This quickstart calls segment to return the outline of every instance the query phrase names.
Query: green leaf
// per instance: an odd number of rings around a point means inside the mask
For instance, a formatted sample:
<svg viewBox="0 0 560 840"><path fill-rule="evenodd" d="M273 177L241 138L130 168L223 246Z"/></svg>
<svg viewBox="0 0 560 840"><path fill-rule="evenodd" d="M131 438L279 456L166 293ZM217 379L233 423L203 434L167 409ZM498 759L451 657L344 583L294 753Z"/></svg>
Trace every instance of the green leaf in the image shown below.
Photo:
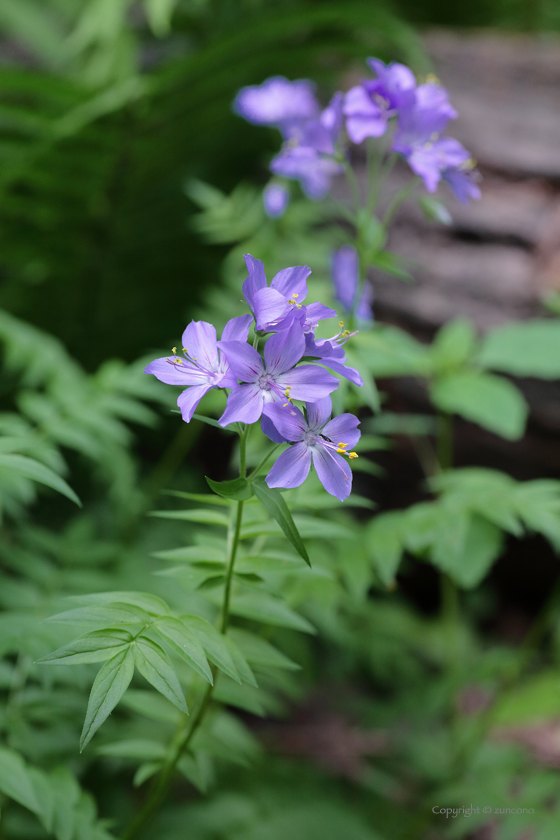
<svg viewBox="0 0 560 840"><path fill-rule="evenodd" d="M126 631L117 629L105 629L88 633L38 660L37 664L62 664L66 665L92 663L104 661L118 653L133 640L132 635Z"/></svg>
<svg viewBox="0 0 560 840"><path fill-rule="evenodd" d="M233 424L229 427L223 427L215 420L211 418L195 413L192 418L219 429L222 431L232 432L237 433L237 424Z"/></svg>
<svg viewBox="0 0 560 840"><path fill-rule="evenodd" d="M309 621L294 611L281 600L259 589L258 593L233 594L230 605L230 612L234 615L273 625L294 629L314 635L317 631Z"/></svg>
<svg viewBox="0 0 560 840"><path fill-rule="evenodd" d="M250 483L244 478L238 478L230 481L218 482L206 477L207 483L214 492L225 499L241 501L246 501L253 496L253 491Z"/></svg>
<svg viewBox="0 0 560 840"><path fill-rule="evenodd" d="M238 628L231 628L228 632L229 637L236 643L248 662L258 666L259 665L288 670L299 670L302 668L291 660L272 645L264 639L249 632Z"/></svg>
<svg viewBox="0 0 560 840"><path fill-rule="evenodd" d="M287 538L305 562L311 567L311 564L305 546L285 501L279 491L273 488L269 488L264 479L256 479L253 483L253 489L255 494L263 506L271 516L275 519Z"/></svg>
<svg viewBox="0 0 560 840"><path fill-rule="evenodd" d="M165 746L159 742L147 739L128 739L109 744L105 744L97 748L98 754L122 758L128 758L138 760L153 760L164 759L166 754Z"/></svg>
<svg viewBox="0 0 560 840"><path fill-rule="evenodd" d="M352 347L355 352L359 352L367 370L377 378L408 375L427 376L431 370L431 356L429 348L419 342L402 330L396 327L379 325L367 332L360 333L352 339Z"/></svg>
<svg viewBox="0 0 560 840"><path fill-rule="evenodd" d="M246 684L240 685L227 678L221 673L216 682L216 686L213 692L214 699L225 704L234 706L255 715L262 717L266 716L266 709L263 703L262 691Z"/></svg>
<svg viewBox="0 0 560 840"><path fill-rule="evenodd" d="M397 254L386 250L384 251L379 251L370 257L370 264L389 274L393 275L409 283L413 278L410 272L405 267L403 258Z"/></svg>
<svg viewBox="0 0 560 840"><path fill-rule="evenodd" d="M130 646L126 651L122 651L104 664L98 673L92 687L85 719L80 741L80 751L82 751L95 733L115 707L130 684L134 671L134 654Z"/></svg>
<svg viewBox="0 0 560 840"><path fill-rule="evenodd" d="M219 668L238 683L242 681L222 635L218 632L214 626L204 619L195 615L183 615L180 620L196 634L209 659Z"/></svg>
<svg viewBox="0 0 560 840"><path fill-rule="evenodd" d="M176 562L183 561L188 563L193 562L198 562L213 563L223 565L225 562L225 552L211 546L200 545L202 546L191 546L163 551L154 552L152 556L165 560L175 561Z"/></svg>
<svg viewBox="0 0 560 840"><path fill-rule="evenodd" d="M82 503L78 497L68 484L54 471L37 460L22 455L12 454L0 454L0 470L7 469L12 470L24 476L58 491L80 507L82 507Z"/></svg>
<svg viewBox="0 0 560 840"><path fill-rule="evenodd" d="M509 381L491 374L474 372L462 372L445 376L434 383L431 389L431 396L434 403L440 410L462 416L509 440L517 440L523 436L528 412L528 406L520 391Z"/></svg>
<svg viewBox="0 0 560 840"><path fill-rule="evenodd" d="M224 640L237 669L243 683L246 683L256 688L259 688L257 682L249 664L243 654L237 646L233 638L224 635Z"/></svg>
<svg viewBox="0 0 560 840"><path fill-rule="evenodd" d="M192 510L168 511L152 511L149 515L155 517L174 520L181 520L195 522L203 524L223 526L227 528L229 524L229 520L227 516L217 511L208 509L196 509Z"/></svg>
<svg viewBox="0 0 560 840"><path fill-rule="evenodd" d="M202 493L193 493L184 491L170 490L163 490L162 494L197 502L205 504L212 504L225 507L229 507L228 503L225 499L216 497L215 495Z"/></svg>
<svg viewBox="0 0 560 840"><path fill-rule="evenodd" d="M421 196L416 200L423 211L425 218L429 221L437 222L448 226L452 224L452 216L446 207L438 200L429 196Z"/></svg>
<svg viewBox="0 0 560 840"><path fill-rule="evenodd" d="M169 613L169 609L165 601L157 596L148 593L131 591L111 591L80 596L72 596L73 600L83 603L113 604L115 602L132 605L141 609L152 615L161 615Z"/></svg>
<svg viewBox="0 0 560 840"><path fill-rule="evenodd" d="M148 623L150 619L149 614L142 609L133 605L122 603L111 603L106 605L95 605L76 608L45 619L45 623L70 624L85 622L86 623L99 623L108 625L120 625Z"/></svg>
<svg viewBox="0 0 560 840"><path fill-rule="evenodd" d="M403 515L396 511L382 514L374 518L368 529L367 544L372 562L382 582L387 586L393 585L396 573L401 560L404 548L401 534L403 526Z"/></svg>
<svg viewBox="0 0 560 840"><path fill-rule="evenodd" d="M488 572L492 564L499 556L503 543L503 534L500 529L487 520L476 514L470 516L464 515L460 518L455 514L442 510L441 525L431 555L433 562L441 569L445 571L463 588L472 588L478 585Z"/></svg>
<svg viewBox="0 0 560 840"><path fill-rule="evenodd" d="M505 726L524 724L539 721L549 721L558 715L560 692L560 674L556 672L545 672L529 678L499 698L492 712L492 720L494 725Z"/></svg>
<svg viewBox="0 0 560 840"><path fill-rule="evenodd" d="M198 673L205 679L211 683L213 682L212 674L203 648L194 631L188 627L179 619L172 617L163 617L154 622L153 627L172 648L180 656Z"/></svg>
<svg viewBox="0 0 560 840"><path fill-rule="evenodd" d="M137 641L135 649L135 664L142 675L165 697L181 711L188 715L188 710L180 684L167 653L156 643L145 637L140 637Z"/></svg>
<svg viewBox="0 0 560 840"><path fill-rule="evenodd" d="M476 332L472 323L468 319L459 318L448 323L440 329L432 345L431 351L435 372L445 372L465 365L473 355L476 347Z"/></svg>
<svg viewBox="0 0 560 840"><path fill-rule="evenodd" d="M546 379L556 379L560 377L560 320L533 319L527 322L506 324L489 332L484 339L476 361L483 367L501 371L517 376L531 376Z"/></svg>
<svg viewBox="0 0 560 840"><path fill-rule="evenodd" d="M178 723L180 719L176 707L160 694L150 690L129 689L121 700L121 704L132 710L153 720L168 723Z"/></svg>
<svg viewBox="0 0 560 840"><path fill-rule="evenodd" d="M41 808L36 795L32 781L24 761L18 752L0 746L0 791L4 794L38 815L41 815Z"/></svg>

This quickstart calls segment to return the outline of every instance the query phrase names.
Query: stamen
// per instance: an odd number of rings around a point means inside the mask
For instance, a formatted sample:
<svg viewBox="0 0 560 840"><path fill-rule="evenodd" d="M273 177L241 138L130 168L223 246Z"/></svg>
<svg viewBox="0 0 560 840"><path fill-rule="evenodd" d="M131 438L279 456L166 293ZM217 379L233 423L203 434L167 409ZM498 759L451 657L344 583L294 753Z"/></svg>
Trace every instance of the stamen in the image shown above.
<svg viewBox="0 0 560 840"><path fill-rule="evenodd" d="M353 452L347 453L350 460L352 460L359 457L357 453L354 450Z"/></svg>
<svg viewBox="0 0 560 840"><path fill-rule="evenodd" d="M172 350L173 355L176 355L176 352L177 348L175 347L173 347Z"/></svg>
<svg viewBox="0 0 560 840"><path fill-rule="evenodd" d="M339 325L341 329L344 327L344 321L339 321Z"/></svg>
<svg viewBox="0 0 560 840"><path fill-rule="evenodd" d="M183 347L182 350L185 354L186 355L188 355L188 351L186 347Z"/></svg>
<svg viewBox="0 0 560 840"><path fill-rule="evenodd" d="M182 359L178 357L177 356L174 360L174 364L182 365Z"/></svg>
<svg viewBox="0 0 560 840"><path fill-rule="evenodd" d="M292 403L292 399L290 396L291 386L287 386L285 390L284 395L287 399L287 403L283 404L283 408L288 406L288 404Z"/></svg>
<svg viewBox="0 0 560 840"><path fill-rule="evenodd" d="M340 442L338 445L339 447L344 448L348 446L348 444L343 442Z"/></svg>

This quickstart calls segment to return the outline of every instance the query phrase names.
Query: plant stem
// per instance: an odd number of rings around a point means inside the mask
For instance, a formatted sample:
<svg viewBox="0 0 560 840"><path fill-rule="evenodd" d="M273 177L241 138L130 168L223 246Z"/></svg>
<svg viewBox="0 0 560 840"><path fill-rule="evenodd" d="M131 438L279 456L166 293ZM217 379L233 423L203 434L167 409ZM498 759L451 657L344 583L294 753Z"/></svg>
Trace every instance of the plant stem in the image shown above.
<svg viewBox="0 0 560 840"><path fill-rule="evenodd" d="M350 190L353 204L355 212L357 213L361 206L361 194L359 184L353 168L350 163L347 161L343 164L345 173Z"/></svg>
<svg viewBox="0 0 560 840"><path fill-rule="evenodd" d="M249 476L249 479L251 479L258 475L258 474L267 462L277 450L281 446L284 444L280 443L271 449Z"/></svg>
<svg viewBox="0 0 560 840"><path fill-rule="evenodd" d="M143 806L129 824L121 836L121 840L133 840L151 819L159 808L169 791L177 765L203 720L210 703L218 669L212 667L213 682L207 685L196 711L186 722L181 724L177 732L167 761L153 785L150 793ZM244 504L241 500L237 505L235 516L228 530L228 561L220 619L220 634L226 634L229 617L229 610L234 566L240 538ZM246 447L250 426L247 425L240 435L240 477L246 477Z"/></svg>

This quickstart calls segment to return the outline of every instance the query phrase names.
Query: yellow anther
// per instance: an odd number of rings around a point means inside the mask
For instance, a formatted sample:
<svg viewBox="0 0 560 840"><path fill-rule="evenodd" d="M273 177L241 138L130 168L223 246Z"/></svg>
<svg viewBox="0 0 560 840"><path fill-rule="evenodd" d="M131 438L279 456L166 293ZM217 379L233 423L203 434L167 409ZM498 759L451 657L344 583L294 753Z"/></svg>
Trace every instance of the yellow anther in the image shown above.
<svg viewBox="0 0 560 840"><path fill-rule="evenodd" d="M182 365L182 359L178 357L174 360L175 365L176 364Z"/></svg>
<svg viewBox="0 0 560 840"><path fill-rule="evenodd" d="M425 79L425 83L431 84L435 84L439 85L440 81L438 77L434 74L430 73L426 75Z"/></svg>
<svg viewBox="0 0 560 840"><path fill-rule="evenodd" d="M172 352L175 356L176 354L177 348L175 347L172 348Z"/></svg>
<svg viewBox="0 0 560 840"><path fill-rule="evenodd" d="M294 298L298 298L299 296L299 294L295 293L291 296Z"/></svg>
<svg viewBox="0 0 560 840"><path fill-rule="evenodd" d="M290 396L291 386L287 386L285 390L284 394L288 401L283 407L285 407L290 403L292 402L292 398Z"/></svg>
<svg viewBox="0 0 560 840"><path fill-rule="evenodd" d="M344 327L344 323L343 321L339 321L339 325L342 329Z"/></svg>
<svg viewBox="0 0 560 840"><path fill-rule="evenodd" d="M340 454L349 454L342 448L338 447L336 450L337 453Z"/></svg>
<svg viewBox="0 0 560 840"><path fill-rule="evenodd" d="M359 457L357 453L353 451L353 452L348 453L348 456L350 460L352 460Z"/></svg>
<svg viewBox="0 0 560 840"><path fill-rule="evenodd" d="M188 355L188 351L186 347L183 347L182 350L186 355Z"/></svg>
<svg viewBox="0 0 560 840"><path fill-rule="evenodd" d="M337 445L340 447L342 447L344 448L348 446L348 444L343 442L341 442Z"/></svg>
<svg viewBox="0 0 560 840"><path fill-rule="evenodd" d="M347 329L342 332L342 337L344 338L348 338L349 335L350 337L350 331Z"/></svg>

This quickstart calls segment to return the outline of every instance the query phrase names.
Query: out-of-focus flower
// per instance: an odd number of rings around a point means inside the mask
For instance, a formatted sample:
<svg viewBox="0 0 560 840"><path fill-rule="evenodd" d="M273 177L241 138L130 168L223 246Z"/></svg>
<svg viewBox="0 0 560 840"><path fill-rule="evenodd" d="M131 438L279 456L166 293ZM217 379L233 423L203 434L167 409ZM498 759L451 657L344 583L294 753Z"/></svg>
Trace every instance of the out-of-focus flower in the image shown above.
<svg viewBox="0 0 560 840"><path fill-rule="evenodd" d="M331 265L333 283L335 290L335 298L349 313L355 310L355 314L360 320L369 321L373 319L371 304L373 300L373 289L367 280L364 286L359 301L356 303L359 280L359 260L357 252L353 247L348 245L342 247L333 253Z"/></svg>
<svg viewBox="0 0 560 840"><path fill-rule="evenodd" d="M375 80L364 80L362 84L347 91L344 102L344 112L348 136L353 143L360 143L367 137L381 137L385 132L390 118L396 114L399 109L411 105L414 99L414 91L416 84L414 75L410 69L404 65L397 63L386 65L378 59L369 59L368 63L377 76Z"/></svg>
<svg viewBox="0 0 560 840"><path fill-rule="evenodd" d="M347 360L343 346L351 335L357 334L343 329L343 322L340 322L341 328L340 332L331 338L317 340L312 333L305 334L306 345L305 356L310 358L318 364L331 370L359 386L363 386L363 380L358 370L347 365Z"/></svg>
<svg viewBox="0 0 560 840"><path fill-rule="evenodd" d="M145 369L145 373L153 374L161 381L169 384L187 387L179 396L177 402L185 422L190 422L198 404L204 395L213 388L233 388L238 384L224 355L219 352L215 327L209 323L192 321L187 327L182 336L182 356L176 355L176 348L173 348L173 356L155 359ZM246 342L250 325L253 319L251 315L245 315L230 320L223 329L222 339L226 341Z"/></svg>
<svg viewBox="0 0 560 840"><path fill-rule="evenodd" d="M315 98L313 83L307 80L290 81L284 77L276 76L266 80L261 84L242 88L234 102L234 111L253 124L274 126L280 129L285 137L290 137L295 127L303 121L319 117L320 108Z"/></svg>
<svg viewBox="0 0 560 840"><path fill-rule="evenodd" d="M263 194L263 201L266 214L271 218L276 218L283 215L289 202L289 192L286 186L276 182L272 182L265 187Z"/></svg>
<svg viewBox="0 0 560 840"><path fill-rule="evenodd" d="M453 138L441 138L437 140L413 147L405 157L411 169L423 179L426 189L430 192L434 192L445 172L448 180L450 173L463 170L472 159L469 153L460 142Z"/></svg>
<svg viewBox="0 0 560 840"><path fill-rule="evenodd" d="M294 322L290 328L271 336L266 343L264 350L264 362L257 350L248 344L237 341L222 341L217 344L226 357L232 371L241 382L230 394L226 409L219 422L222 427L234 422L254 423L259 419L266 404L272 402L290 403L292 399L314 402L323 398L336 389L339 383L335 377L313 365L295 366L305 353L305 339L299 322Z"/></svg>
<svg viewBox="0 0 560 840"><path fill-rule="evenodd" d="M481 198L481 192L476 182L480 177L479 172L471 166L468 166L470 159L464 166L453 169L443 170L442 177L449 185L454 194L461 202L466 203L473 198L475 200Z"/></svg>
<svg viewBox="0 0 560 840"><path fill-rule="evenodd" d="M406 100L398 115L398 126L392 148L406 156L414 148L435 140L446 127L449 120L457 117L457 112L450 104L447 90L437 83L428 82L414 89L412 97Z"/></svg>
<svg viewBox="0 0 560 840"><path fill-rule="evenodd" d="M299 181L305 193L314 200L320 200L329 192L332 178L343 170L342 165L331 157L336 151L336 147L342 128L342 107L343 97L341 93L336 93L327 108L323 110L317 119L312 119L301 123L293 130L291 138L284 146L281 152L272 161L270 167L274 174Z"/></svg>
<svg viewBox="0 0 560 840"><path fill-rule="evenodd" d="M282 440L293 443L276 461L266 479L269 487L293 488L301 485L308 476L312 462L326 491L342 501L350 495L352 484L352 471L345 457L351 460L358 456L352 450L360 438L359 420L351 414L343 414L331 420L332 404L329 396L306 406L307 419L299 409L290 404L268 404L263 411L278 433L272 439L276 441ZM268 424L263 424L263 429L267 434Z"/></svg>

